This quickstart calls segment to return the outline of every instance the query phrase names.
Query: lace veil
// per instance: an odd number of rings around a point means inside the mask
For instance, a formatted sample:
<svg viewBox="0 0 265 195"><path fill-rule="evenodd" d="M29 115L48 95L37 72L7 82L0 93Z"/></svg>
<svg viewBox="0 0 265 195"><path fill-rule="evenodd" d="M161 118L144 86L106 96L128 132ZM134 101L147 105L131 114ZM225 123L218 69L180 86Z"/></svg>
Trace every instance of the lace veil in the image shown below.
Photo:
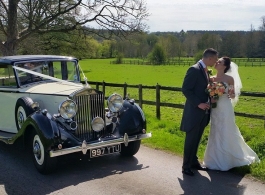
<svg viewBox="0 0 265 195"><path fill-rule="evenodd" d="M239 96L241 92L242 84L238 71L238 65L233 62L231 62L230 67L230 68L227 72L226 74L232 76L234 80L234 86L235 98L233 99L231 99L232 105L235 106L239 99Z"/></svg>

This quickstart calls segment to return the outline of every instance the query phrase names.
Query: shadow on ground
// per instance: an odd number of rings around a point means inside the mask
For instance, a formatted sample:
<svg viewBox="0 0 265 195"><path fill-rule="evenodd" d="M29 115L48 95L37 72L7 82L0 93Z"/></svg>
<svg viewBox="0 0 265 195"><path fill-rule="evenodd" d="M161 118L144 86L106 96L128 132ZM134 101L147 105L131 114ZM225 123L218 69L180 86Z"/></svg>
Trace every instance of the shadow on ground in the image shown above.
<svg viewBox="0 0 265 195"><path fill-rule="evenodd" d="M21 194L48 194L69 186L74 186L86 181L103 178L115 174L122 174L126 172L144 169L149 167L143 167L142 163L138 165L138 161L136 157L124 158L117 154L95 158L90 160L86 158L80 158L81 155L67 155L59 159L56 171L54 173L47 175L42 175L38 173L28 152L23 148L19 142L14 145L7 145L1 142L0 143L0 186L4 187L5 192L9 195L14 194L18 195Z"/></svg>
<svg viewBox="0 0 265 195"><path fill-rule="evenodd" d="M241 180L245 177L242 175L236 175L234 174L231 178L231 172L223 172L211 170L207 171L208 176L201 175L199 171L195 171L195 176L191 177L192 176L183 175L183 180L182 178L178 178L179 183L182 188L184 192L183 194L186 195L193 195L191 194L201 195L243 195L247 186L240 184Z"/></svg>

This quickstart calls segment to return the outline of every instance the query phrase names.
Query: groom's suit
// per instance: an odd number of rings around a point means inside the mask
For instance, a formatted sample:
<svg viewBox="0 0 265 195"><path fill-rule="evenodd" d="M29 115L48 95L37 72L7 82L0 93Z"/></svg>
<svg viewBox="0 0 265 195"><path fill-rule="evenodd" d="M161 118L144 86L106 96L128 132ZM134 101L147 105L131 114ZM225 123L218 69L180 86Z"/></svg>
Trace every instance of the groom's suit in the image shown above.
<svg viewBox="0 0 265 195"><path fill-rule="evenodd" d="M206 111L199 108L198 105L201 103L205 103L209 100L209 96L205 91L207 87L209 81L206 75L207 74L204 70L201 64L198 61L198 63L190 67L186 73L182 87L182 91L186 99L181 123L180 128L182 131L186 132L186 137L185 141L184 150L183 169L191 168L199 164L197 156L196 156L199 143L205 127L208 125L210 118L210 114L206 114Z"/></svg>

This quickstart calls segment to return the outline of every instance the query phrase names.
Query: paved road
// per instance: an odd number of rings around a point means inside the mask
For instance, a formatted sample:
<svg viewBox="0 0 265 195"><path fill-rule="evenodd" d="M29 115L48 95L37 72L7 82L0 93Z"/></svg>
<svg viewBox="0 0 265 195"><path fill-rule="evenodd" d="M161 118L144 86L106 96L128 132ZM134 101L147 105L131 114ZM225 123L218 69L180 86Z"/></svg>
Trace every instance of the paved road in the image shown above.
<svg viewBox="0 0 265 195"><path fill-rule="evenodd" d="M37 172L28 154L17 145L6 145L0 142L0 195L21 195L49 194L56 195L118 195L122 194L131 195L168 195L182 194L189 195L257 195L263 195L265 190L265 185L259 181L225 172L210 171L208 172L198 171L194 177L183 176L181 172L181 165L182 159L176 156L142 146L140 150L135 157L129 158L123 158L118 155L107 156L90 160L86 159L80 159L73 156L60 159L57 171L52 174L44 176Z"/></svg>

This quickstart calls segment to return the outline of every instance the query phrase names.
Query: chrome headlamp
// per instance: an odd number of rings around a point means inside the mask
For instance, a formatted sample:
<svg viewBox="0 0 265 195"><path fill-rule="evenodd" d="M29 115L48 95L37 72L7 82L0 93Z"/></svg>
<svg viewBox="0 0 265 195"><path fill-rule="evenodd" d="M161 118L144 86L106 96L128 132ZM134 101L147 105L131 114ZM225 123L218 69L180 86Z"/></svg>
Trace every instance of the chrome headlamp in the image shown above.
<svg viewBox="0 0 265 195"><path fill-rule="evenodd" d="M76 115L77 111L77 106L75 102L71 100L65 100L67 101L62 102L59 107L59 112L61 116L65 119L69 119L72 118Z"/></svg>
<svg viewBox="0 0 265 195"><path fill-rule="evenodd" d="M104 121L101 117L97 117L93 119L92 122L92 129L97 132L102 130L104 127Z"/></svg>
<svg viewBox="0 0 265 195"><path fill-rule="evenodd" d="M110 96L109 97L107 101L109 110L112 112L117 112L122 108L123 104L123 100L121 96L117 94L113 94Z"/></svg>

